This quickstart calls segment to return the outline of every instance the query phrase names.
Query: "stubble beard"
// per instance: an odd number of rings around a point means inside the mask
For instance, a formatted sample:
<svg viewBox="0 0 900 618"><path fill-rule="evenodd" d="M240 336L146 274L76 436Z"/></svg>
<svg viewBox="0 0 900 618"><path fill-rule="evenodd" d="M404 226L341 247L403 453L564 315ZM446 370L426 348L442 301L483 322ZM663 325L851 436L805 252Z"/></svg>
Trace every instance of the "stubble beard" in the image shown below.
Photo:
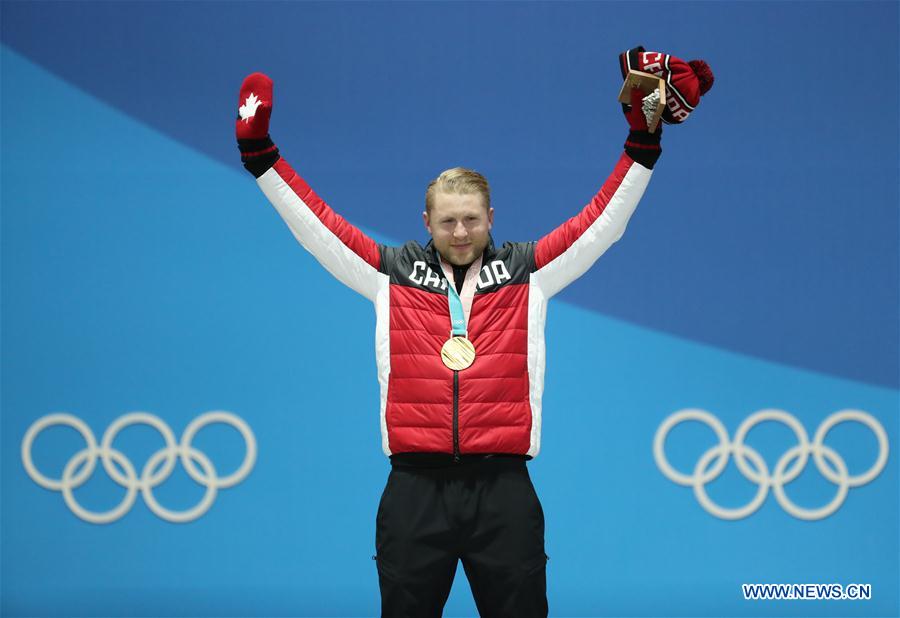
<svg viewBox="0 0 900 618"><path fill-rule="evenodd" d="M452 265L461 266L473 263L475 261L482 255L487 245L486 241L483 246L478 246L473 242L470 250L464 254L454 252L452 245L447 247L447 254L442 254L443 259Z"/></svg>

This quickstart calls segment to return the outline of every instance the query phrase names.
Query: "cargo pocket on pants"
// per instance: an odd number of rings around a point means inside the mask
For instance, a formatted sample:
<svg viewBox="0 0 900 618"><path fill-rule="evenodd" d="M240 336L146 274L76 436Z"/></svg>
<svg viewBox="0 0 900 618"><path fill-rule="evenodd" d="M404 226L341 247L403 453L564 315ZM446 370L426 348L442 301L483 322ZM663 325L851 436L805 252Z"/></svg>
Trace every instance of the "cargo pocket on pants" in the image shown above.
<svg viewBox="0 0 900 618"><path fill-rule="evenodd" d="M421 602L409 587L409 582L405 582L389 565L385 564L382 558L376 554L371 557L376 562L381 600L381 616L403 618L421 618L432 616L431 612L423 611Z"/></svg>
<svg viewBox="0 0 900 618"><path fill-rule="evenodd" d="M543 555L523 564L521 568L523 573L521 580L513 593L504 600L501 616L513 616L517 618L546 618L549 612L546 591L546 565L549 558L545 553Z"/></svg>
<svg viewBox="0 0 900 618"><path fill-rule="evenodd" d="M546 568L547 563L549 560L549 556L545 554L543 556L534 560L527 564L523 567L526 573L526 578L530 577L539 571Z"/></svg>

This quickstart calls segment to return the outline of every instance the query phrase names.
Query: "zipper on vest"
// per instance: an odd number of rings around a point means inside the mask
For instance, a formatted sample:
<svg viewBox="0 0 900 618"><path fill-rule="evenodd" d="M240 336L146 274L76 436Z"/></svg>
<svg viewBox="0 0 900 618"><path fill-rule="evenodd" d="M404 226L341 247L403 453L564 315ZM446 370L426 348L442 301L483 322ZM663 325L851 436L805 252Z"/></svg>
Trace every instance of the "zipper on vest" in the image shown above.
<svg viewBox="0 0 900 618"><path fill-rule="evenodd" d="M459 412L458 407L459 401L459 371L454 369L453 384L453 431L454 453L454 463L459 463L460 459L458 417Z"/></svg>

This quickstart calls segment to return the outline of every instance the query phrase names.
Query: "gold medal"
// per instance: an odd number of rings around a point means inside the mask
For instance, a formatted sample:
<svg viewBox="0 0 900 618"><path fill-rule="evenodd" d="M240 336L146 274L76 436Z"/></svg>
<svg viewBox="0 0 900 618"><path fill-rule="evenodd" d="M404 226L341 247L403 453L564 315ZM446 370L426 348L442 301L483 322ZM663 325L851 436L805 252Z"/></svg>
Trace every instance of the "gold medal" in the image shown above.
<svg viewBox="0 0 900 618"><path fill-rule="evenodd" d="M463 370L469 367L473 364L476 355L474 346L465 336L454 336L446 341L441 350L441 357L444 364L449 368L455 370Z"/></svg>

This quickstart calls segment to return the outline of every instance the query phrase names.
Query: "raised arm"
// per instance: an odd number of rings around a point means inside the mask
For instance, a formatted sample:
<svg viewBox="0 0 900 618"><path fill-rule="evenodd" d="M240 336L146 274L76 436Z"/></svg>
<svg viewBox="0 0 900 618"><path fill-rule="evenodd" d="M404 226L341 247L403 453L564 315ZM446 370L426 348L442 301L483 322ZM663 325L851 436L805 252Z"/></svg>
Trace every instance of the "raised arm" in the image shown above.
<svg viewBox="0 0 900 618"><path fill-rule="evenodd" d="M533 280L539 287L546 298L550 298L580 276L615 242L621 237L630 218L642 196L652 174L652 169L661 152L660 141L662 126L658 127L656 133L649 133L641 108L641 93L635 89L632 93L631 106L624 109L631 129L625 144L625 149L612 173L591 201L576 215L539 240L535 247L535 273Z"/></svg>
<svg viewBox="0 0 900 618"><path fill-rule="evenodd" d="M239 96L239 107L236 129L238 144L245 168L255 176L260 187L281 216L297 240L332 274L343 283L373 301L378 287L378 274L380 266L380 249L376 242L332 210L291 167L280 155L267 131L272 108L273 81L261 73L255 73L244 79Z"/></svg>

